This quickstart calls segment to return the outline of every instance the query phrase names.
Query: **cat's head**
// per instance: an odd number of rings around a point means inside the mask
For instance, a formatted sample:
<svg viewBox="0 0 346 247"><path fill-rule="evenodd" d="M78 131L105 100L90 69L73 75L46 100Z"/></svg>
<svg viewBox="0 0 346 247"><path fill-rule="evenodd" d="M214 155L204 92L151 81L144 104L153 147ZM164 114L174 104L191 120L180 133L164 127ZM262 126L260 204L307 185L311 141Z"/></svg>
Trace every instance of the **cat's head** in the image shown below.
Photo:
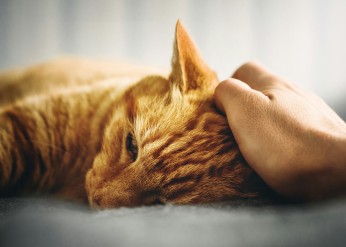
<svg viewBox="0 0 346 247"><path fill-rule="evenodd" d="M212 202L227 200L235 198L246 198L260 196L262 189L262 183L246 163L241 155L228 126L225 116L218 111L213 100L213 93L218 81L217 76L201 58L193 42L178 20L172 62L172 71L168 79L158 76L146 77L130 88L122 95L105 131L102 147L86 177L86 187L90 204L96 207L111 207L148 205L158 203L171 203L186 204Z"/></svg>

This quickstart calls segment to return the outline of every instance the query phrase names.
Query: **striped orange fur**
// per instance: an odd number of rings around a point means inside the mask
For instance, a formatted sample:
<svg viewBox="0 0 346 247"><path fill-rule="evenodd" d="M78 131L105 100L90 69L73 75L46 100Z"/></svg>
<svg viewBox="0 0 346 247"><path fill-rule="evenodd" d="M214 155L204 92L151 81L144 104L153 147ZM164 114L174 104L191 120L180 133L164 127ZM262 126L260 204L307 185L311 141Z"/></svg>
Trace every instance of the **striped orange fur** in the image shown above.
<svg viewBox="0 0 346 247"><path fill-rule="evenodd" d="M0 77L0 196L16 196L26 194L51 194L70 199L88 202L96 208L147 205L158 203L171 203L186 204L222 201L238 198L249 198L262 197L270 191L245 162L229 129L225 116L218 111L213 100L213 92L218 80L216 75L200 57L194 44L182 25L178 21L172 63L172 72L168 75L155 69L67 58L54 61L22 70L3 73Z"/></svg>

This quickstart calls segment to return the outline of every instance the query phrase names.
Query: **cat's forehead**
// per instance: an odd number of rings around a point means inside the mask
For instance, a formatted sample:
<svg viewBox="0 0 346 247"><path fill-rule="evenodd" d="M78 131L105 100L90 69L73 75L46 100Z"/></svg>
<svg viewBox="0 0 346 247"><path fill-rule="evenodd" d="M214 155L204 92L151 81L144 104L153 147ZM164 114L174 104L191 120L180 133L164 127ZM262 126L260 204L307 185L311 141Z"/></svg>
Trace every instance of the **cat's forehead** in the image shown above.
<svg viewBox="0 0 346 247"><path fill-rule="evenodd" d="M139 103L141 105L138 110L134 119L134 133L141 139L145 139L157 135L161 137L178 136L178 135L191 136L211 131L210 125L216 123L223 125L225 124L224 117L220 115L217 111L214 103L210 97L202 94L200 95L182 95L177 91L166 95L162 98L156 98L151 101Z"/></svg>
<svg viewBox="0 0 346 247"><path fill-rule="evenodd" d="M130 111L128 115L136 115L139 119L145 115L145 118L152 117L165 117L172 118L176 117L183 118L190 114L202 104L210 103L212 96L209 91L208 93L202 90L197 90L191 93L185 94L180 91L178 87L172 85L172 83L166 78L159 76L149 76L144 78L129 89L124 95L124 100L128 106L126 110Z"/></svg>
<svg viewBox="0 0 346 247"><path fill-rule="evenodd" d="M182 93L178 87L172 86L168 80L162 77L152 76L143 79L133 87L125 94L126 110L126 114L132 123L133 133L139 141L143 141L147 139L151 139L155 136L162 138L180 134L181 135L190 136L194 134L191 130L196 130L200 133L206 132L210 132L210 124L216 122L223 125L225 124L225 119L218 111L215 105L212 92L200 90L196 90L189 93Z"/></svg>

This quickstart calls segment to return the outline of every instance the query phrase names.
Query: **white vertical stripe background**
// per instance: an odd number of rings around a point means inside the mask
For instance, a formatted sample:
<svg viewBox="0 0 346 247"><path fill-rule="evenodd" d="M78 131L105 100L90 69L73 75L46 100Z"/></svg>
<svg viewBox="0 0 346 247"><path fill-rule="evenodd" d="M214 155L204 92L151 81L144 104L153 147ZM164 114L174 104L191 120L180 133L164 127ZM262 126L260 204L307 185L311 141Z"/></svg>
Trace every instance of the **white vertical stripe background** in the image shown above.
<svg viewBox="0 0 346 247"><path fill-rule="evenodd" d="M317 93L329 101L338 101L346 96L346 1L342 0L192 0L39 0L0 0L0 69L22 66L52 58L64 54L74 54L80 56L132 61L143 64L169 67L176 19L180 18L200 48L202 55L212 68L218 72L221 79L227 77L243 62L253 59L259 60L274 71Z"/></svg>

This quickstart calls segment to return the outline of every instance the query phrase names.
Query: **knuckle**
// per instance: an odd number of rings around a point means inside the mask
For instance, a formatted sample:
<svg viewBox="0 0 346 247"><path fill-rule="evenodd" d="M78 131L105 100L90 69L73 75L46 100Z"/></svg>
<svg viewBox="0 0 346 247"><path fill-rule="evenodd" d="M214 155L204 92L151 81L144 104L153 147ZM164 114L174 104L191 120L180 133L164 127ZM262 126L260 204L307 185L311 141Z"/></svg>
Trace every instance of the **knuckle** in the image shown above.
<svg viewBox="0 0 346 247"><path fill-rule="evenodd" d="M231 79L227 79L223 81L218 84L215 89L215 94L218 96L223 94L228 91L230 87L230 83L232 83L232 80Z"/></svg>

